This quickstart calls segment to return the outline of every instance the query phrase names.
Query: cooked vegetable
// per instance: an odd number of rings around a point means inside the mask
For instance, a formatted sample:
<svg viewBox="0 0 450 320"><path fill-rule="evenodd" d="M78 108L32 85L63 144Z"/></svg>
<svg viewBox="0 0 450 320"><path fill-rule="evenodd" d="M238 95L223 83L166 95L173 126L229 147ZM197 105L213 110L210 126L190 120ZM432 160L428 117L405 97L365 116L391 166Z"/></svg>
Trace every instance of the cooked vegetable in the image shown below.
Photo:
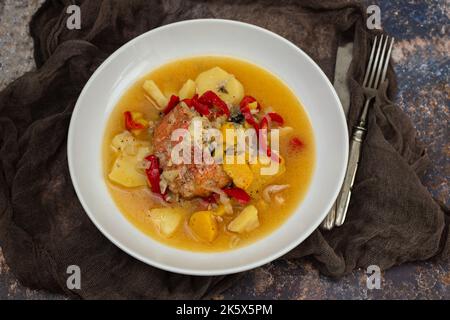
<svg viewBox="0 0 450 320"><path fill-rule="evenodd" d="M153 80L146 80L143 85L143 88L147 93L156 103L158 107L158 110L162 110L167 107L168 101L167 97L163 94L159 88Z"/></svg>
<svg viewBox="0 0 450 320"><path fill-rule="evenodd" d="M161 234L167 237L169 237L175 232L182 222L183 218L186 214L185 210L181 208L155 208L149 210L149 217L158 229Z"/></svg>
<svg viewBox="0 0 450 320"><path fill-rule="evenodd" d="M280 160L278 170L276 174L271 175L267 175L262 174L262 169L267 168L271 166L271 162L268 162L267 158L262 162L260 157L256 163L250 163L249 166L253 173L254 177L253 181L251 185L246 191L253 196L257 196L264 187L273 182L286 171L285 160L280 156Z"/></svg>
<svg viewBox="0 0 450 320"><path fill-rule="evenodd" d="M180 99L179 97L175 95L171 95L170 99L167 106L163 111L163 114L168 114L171 110L177 106L180 101Z"/></svg>
<svg viewBox="0 0 450 320"><path fill-rule="evenodd" d="M302 141L297 137L295 137L291 139L289 144L292 150L297 151L301 149L304 145Z"/></svg>
<svg viewBox="0 0 450 320"><path fill-rule="evenodd" d="M123 132L116 135L112 140L111 145L112 149L116 152L120 152L124 151L130 155L135 154L136 154L137 150L136 145L136 138L128 131L123 131Z"/></svg>
<svg viewBox="0 0 450 320"><path fill-rule="evenodd" d="M229 175L233 182L236 186L245 190L249 188L253 180L253 174L248 164L247 163L239 164L235 163L231 164L224 163L223 166L224 171Z"/></svg>
<svg viewBox="0 0 450 320"><path fill-rule="evenodd" d="M249 195L243 189L235 187L236 188L226 188L222 189L225 194L239 202L239 203L244 204L248 203L251 199Z"/></svg>
<svg viewBox="0 0 450 320"><path fill-rule="evenodd" d="M134 112L126 111L125 113L124 111L125 128L136 136L140 134L144 129L148 127L148 121L144 119L143 113L139 112Z"/></svg>
<svg viewBox="0 0 450 320"><path fill-rule="evenodd" d="M289 185L271 185L267 187L266 187L263 192L263 198L266 202L270 202L271 200L271 195L277 193L281 192L289 188L291 186Z"/></svg>
<svg viewBox="0 0 450 320"><path fill-rule="evenodd" d="M190 79L186 81L182 87L179 92L179 96L181 100L188 98L192 98L195 95L196 91L196 85L194 81Z"/></svg>
<svg viewBox="0 0 450 320"><path fill-rule="evenodd" d="M152 191L153 192L157 194L161 194L160 181L160 173L159 162L158 158L154 155L150 155L145 158L150 164L149 163L149 168L145 170L147 177L151 187Z"/></svg>
<svg viewBox="0 0 450 320"><path fill-rule="evenodd" d="M137 159L136 156L130 156L123 153L120 153L114 163L111 171L108 176L110 180L121 185L125 187L135 187L144 186L147 184L145 175L141 173L136 170Z"/></svg>
<svg viewBox="0 0 450 320"><path fill-rule="evenodd" d="M191 217L189 221L189 225L193 232L200 238L205 241L212 242L216 237L218 233L218 228L217 223L214 217L214 213L211 211L199 211L194 213Z"/></svg>
<svg viewBox="0 0 450 320"><path fill-rule="evenodd" d="M261 108L260 104L258 103L256 99L252 96L246 95L248 96L243 97L243 98L240 102L240 107L243 108L247 106L249 106L249 109L256 109L259 111Z"/></svg>
<svg viewBox="0 0 450 320"><path fill-rule="evenodd" d="M188 107L193 108L199 113L204 116L208 116L210 113L209 107L205 104L201 103L198 99L198 94L196 94L190 99L186 99L182 100Z"/></svg>
<svg viewBox="0 0 450 320"><path fill-rule="evenodd" d="M217 94L223 101L231 105L239 103L244 95L244 89L241 83L231 74L218 67L213 68L199 74L195 81L197 87L197 91L199 95L201 95L206 92L210 90Z"/></svg>
<svg viewBox="0 0 450 320"><path fill-rule="evenodd" d="M269 117L271 121L275 122L279 125L282 126L284 123L284 118L283 120L282 116L275 112L270 112L268 113L267 113L266 117Z"/></svg>
<svg viewBox="0 0 450 320"><path fill-rule="evenodd" d="M249 232L253 230L259 226L258 211L256 207L251 204L243 209L235 219L231 221L227 227L229 231L240 233Z"/></svg>
<svg viewBox="0 0 450 320"><path fill-rule="evenodd" d="M217 94L210 90L202 94L199 99L200 102L211 107L213 106L219 109L219 112L217 113L219 116L224 114L228 117L230 116L230 112L226 104Z"/></svg>
<svg viewBox="0 0 450 320"><path fill-rule="evenodd" d="M259 128L259 124L258 123L253 116L248 105L249 104L242 106L241 105L240 110L244 117L247 123L248 123L253 126L256 131L258 132Z"/></svg>

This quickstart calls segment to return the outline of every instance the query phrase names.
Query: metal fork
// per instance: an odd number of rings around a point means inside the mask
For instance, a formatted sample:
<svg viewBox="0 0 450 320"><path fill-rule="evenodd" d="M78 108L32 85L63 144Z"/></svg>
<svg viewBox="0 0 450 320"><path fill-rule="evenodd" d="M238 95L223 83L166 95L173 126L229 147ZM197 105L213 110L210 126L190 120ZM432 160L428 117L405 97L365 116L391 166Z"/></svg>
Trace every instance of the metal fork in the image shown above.
<svg viewBox="0 0 450 320"><path fill-rule="evenodd" d="M336 226L341 226L344 222L346 217L347 211L351 196L352 189L358 166L361 153L362 144L364 140L367 129L367 116L370 104L375 97L378 89L385 80L392 50L394 39L384 35L375 37L365 75L363 83L363 89L365 97L365 102L358 124L353 129L351 140L349 157L346 175L339 195L335 205L335 213L326 218L323 227L329 230ZM332 222L332 215L335 215L334 225Z"/></svg>

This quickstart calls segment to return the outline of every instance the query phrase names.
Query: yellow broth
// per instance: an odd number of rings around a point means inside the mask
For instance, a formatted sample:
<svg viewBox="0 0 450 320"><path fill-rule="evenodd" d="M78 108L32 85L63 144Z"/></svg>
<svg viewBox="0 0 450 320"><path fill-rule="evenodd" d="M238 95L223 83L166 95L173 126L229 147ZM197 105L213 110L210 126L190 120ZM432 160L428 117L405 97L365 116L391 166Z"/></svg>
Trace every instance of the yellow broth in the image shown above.
<svg viewBox="0 0 450 320"><path fill-rule="evenodd" d="M103 145L104 176L111 195L119 209L129 221L141 231L155 239L170 246L193 251L221 251L247 245L269 234L286 221L298 205L306 193L313 173L315 158L314 137L309 119L301 104L289 88L278 78L267 71L251 63L233 58L216 56L202 56L178 60L162 66L136 81L121 98L111 115L106 128ZM160 206L152 202L145 187L137 188L127 188L114 184L107 177L116 156L110 146L112 138L117 134L125 130L123 116L124 111L141 111L148 120L158 120L159 114L142 88L143 81L153 79L166 96L177 93L187 79L195 80L198 74L217 66L234 75L244 85L245 94L254 96L264 109L269 108L282 115L285 120L284 126L292 127L294 131L285 137L280 137L280 150L286 164L286 172L270 184L289 184L290 188L282 193L286 201L282 205L271 203L265 207L261 205L261 201L251 200L257 208L260 226L251 232L240 234L227 231L226 225L237 214L236 209L233 216L224 216L224 221L219 223L220 232L215 240L211 243L197 240L187 228L188 214L184 223L170 238L161 235L148 216L148 209ZM293 152L288 143L292 137L299 137L304 144L300 151ZM138 139L150 138L145 136ZM188 202L184 205L189 206Z"/></svg>

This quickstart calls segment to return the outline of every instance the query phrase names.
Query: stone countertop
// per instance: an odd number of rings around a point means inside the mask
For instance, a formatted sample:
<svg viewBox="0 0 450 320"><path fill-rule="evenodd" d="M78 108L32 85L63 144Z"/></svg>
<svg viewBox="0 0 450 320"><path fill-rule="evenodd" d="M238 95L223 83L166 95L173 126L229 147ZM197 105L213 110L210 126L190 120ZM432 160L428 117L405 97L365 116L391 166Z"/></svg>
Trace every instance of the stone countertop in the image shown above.
<svg viewBox="0 0 450 320"><path fill-rule="evenodd" d="M397 105L410 116L418 132L418 137L426 146L434 167L428 171L424 183L436 199L450 205L450 189L449 185L450 165L450 107L449 62L450 42L447 35L450 18L450 8L447 0L364 0L368 4L380 5L384 30L397 39L393 53L393 58L398 78L399 91L396 99ZM248 299L450 299L450 263L441 261L430 261L404 264L382 273L381 290L368 290L366 284L366 275L364 270L356 270L351 274L340 279L331 279L321 275L307 258L297 262L276 261L246 273L240 285L225 292L220 298L235 299L239 298ZM44 0L6 0L0 2L0 90L13 80L35 67L32 54L33 46L28 33L28 24L32 15ZM31 290L20 285L6 264L0 248L0 299L63 299L64 297L41 291Z"/></svg>

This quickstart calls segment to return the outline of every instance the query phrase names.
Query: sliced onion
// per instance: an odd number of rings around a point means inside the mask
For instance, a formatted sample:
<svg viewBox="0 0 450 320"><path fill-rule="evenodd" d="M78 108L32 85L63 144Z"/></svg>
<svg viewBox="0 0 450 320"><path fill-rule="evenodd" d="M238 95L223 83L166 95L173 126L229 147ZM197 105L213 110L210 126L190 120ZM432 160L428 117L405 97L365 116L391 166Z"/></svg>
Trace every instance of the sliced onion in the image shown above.
<svg viewBox="0 0 450 320"><path fill-rule="evenodd" d="M277 193L282 191L290 187L290 185L269 185L269 186L265 188L262 194L263 199L267 202L270 202L271 200L271 194Z"/></svg>

